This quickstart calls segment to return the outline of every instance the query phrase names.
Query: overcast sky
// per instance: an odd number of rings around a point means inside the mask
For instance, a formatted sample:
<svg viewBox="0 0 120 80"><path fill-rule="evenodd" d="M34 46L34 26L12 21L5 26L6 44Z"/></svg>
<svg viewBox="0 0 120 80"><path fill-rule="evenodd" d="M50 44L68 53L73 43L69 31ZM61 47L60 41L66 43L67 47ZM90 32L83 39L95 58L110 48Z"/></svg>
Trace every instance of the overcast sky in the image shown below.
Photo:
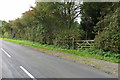
<svg viewBox="0 0 120 80"><path fill-rule="evenodd" d="M30 6L35 6L35 0L0 0L0 20L5 20L6 21L13 20L21 16L23 14L21 13L25 13L24 12L29 10Z"/></svg>

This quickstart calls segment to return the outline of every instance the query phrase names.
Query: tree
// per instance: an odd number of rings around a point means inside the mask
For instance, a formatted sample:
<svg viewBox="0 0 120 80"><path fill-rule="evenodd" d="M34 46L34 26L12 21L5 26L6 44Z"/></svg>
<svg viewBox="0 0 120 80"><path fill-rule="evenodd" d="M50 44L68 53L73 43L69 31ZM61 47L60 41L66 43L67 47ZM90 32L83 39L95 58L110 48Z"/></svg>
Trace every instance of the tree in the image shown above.
<svg viewBox="0 0 120 80"><path fill-rule="evenodd" d="M96 39L96 47L100 49L102 49L106 51L116 52L120 52L120 44L119 46L120 42L119 44L120 38L120 14L119 16L120 10L120 6L118 4L120 3L113 3L113 4L112 8L109 9L113 9L108 13L107 14L104 18L105 19L101 20L99 24L96 25L99 26L102 24L103 28L104 27L102 31L97 35L95 41Z"/></svg>
<svg viewBox="0 0 120 80"><path fill-rule="evenodd" d="M82 22L81 20L81 25L86 33L86 35L85 39L94 39L96 34L94 29L98 29L95 27L98 22L102 19L103 19L103 18L106 14L105 10L102 9L104 9L110 5L111 7L111 3L103 3L91 2L93 3L89 2L84 2L82 6L81 4L81 18Z"/></svg>
<svg viewBox="0 0 120 80"><path fill-rule="evenodd" d="M2 37L7 37L7 38L11 37L11 35L12 31L11 33L12 29L10 28L10 24L8 22L4 21L0 21L1 23L0 27L1 31L2 36L1 34Z"/></svg>

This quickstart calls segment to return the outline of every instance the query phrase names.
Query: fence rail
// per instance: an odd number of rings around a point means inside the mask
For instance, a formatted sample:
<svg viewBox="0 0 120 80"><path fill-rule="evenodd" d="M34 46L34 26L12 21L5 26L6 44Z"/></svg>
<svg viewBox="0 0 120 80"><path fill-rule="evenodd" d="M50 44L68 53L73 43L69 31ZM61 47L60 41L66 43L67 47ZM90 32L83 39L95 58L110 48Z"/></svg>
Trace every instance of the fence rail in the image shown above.
<svg viewBox="0 0 120 80"><path fill-rule="evenodd" d="M94 47L94 40L77 40L76 42L75 40L77 47L77 49L84 48L90 48Z"/></svg>
<svg viewBox="0 0 120 80"><path fill-rule="evenodd" d="M75 49L88 48L94 47L94 40L76 40L72 39L74 40L61 40L60 43L66 45L67 46L68 44L69 48Z"/></svg>

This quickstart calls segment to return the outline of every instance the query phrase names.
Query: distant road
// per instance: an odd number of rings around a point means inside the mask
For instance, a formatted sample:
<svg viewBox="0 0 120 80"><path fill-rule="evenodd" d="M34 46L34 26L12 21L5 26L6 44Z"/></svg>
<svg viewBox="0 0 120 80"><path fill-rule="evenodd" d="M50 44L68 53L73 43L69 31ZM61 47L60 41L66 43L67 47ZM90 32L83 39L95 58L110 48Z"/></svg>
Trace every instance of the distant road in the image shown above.
<svg viewBox="0 0 120 80"><path fill-rule="evenodd" d="M72 62L60 59L56 57L45 54L34 50L28 47L27 47L13 43L1 40L0 41L0 45L2 45L0 49L0 57L2 57L2 77L5 78L109 78L113 77L105 73L97 71L97 70L87 66L80 64L79 64Z"/></svg>

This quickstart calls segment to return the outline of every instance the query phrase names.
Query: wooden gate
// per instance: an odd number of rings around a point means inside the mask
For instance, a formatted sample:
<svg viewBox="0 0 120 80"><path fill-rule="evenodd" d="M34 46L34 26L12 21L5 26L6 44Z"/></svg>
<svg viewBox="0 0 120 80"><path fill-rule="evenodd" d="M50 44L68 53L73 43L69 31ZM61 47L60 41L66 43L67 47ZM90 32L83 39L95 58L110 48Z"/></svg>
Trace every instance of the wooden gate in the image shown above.
<svg viewBox="0 0 120 80"><path fill-rule="evenodd" d="M91 48L94 47L94 40L75 40L76 45L77 49L87 48Z"/></svg>

